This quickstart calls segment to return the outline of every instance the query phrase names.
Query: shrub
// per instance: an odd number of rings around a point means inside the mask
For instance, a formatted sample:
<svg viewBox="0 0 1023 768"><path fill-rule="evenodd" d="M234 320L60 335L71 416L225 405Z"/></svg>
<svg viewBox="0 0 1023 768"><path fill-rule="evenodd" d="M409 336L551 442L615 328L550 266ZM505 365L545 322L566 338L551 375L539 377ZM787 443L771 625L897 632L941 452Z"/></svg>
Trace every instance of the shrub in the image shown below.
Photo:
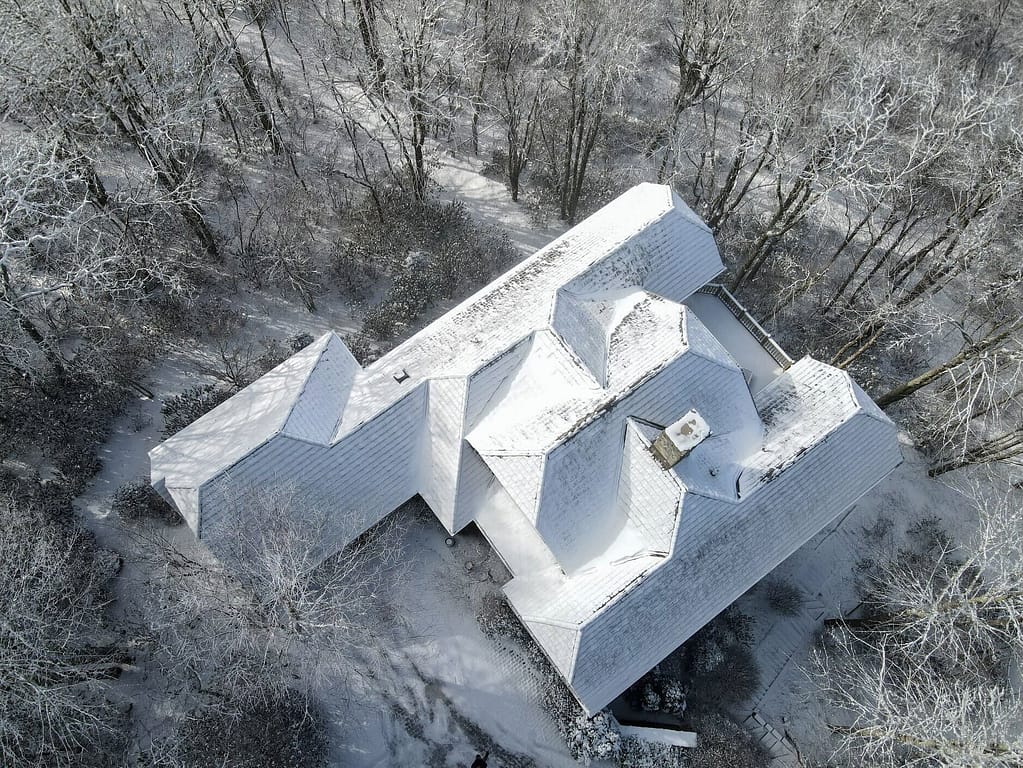
<svg viewBox="0 0 1023 768"><path fill-rule="evenodd" d="M168 397L164 402L161 408L164 423L163 436L168 437L176 433L229 398L233 394L229 389L212 384L200 384L192 387L179 394Z"/></svg>
<svg viewBox="0 0 1023 768"><path fill-rule="evenodd" d="M493 228L479 225L460 202L418 201L400 193L391 193L380 215L370 214L355 218L348 240L336 249L335 270L350 291L354 287L367 293L364 275L373 274L392 280L386 296L366 314L365 332L380 340L390 339L415 322L426 309L441 300L466 293L480 285L518 255L506 237Z"/></svg>
<svg viewBox="0 0 1023 768"><path fill-rule="evenodd" d="M781 578L770 576L762 582L762 586L766 600L770 608L785 616L796 616L800 611L804 601L804 596L801 590L791 582Z"/></svg>
<svg viewBox="0 0 1023 768"><path fill-rule="evenodd" d="M63 375L49 375L37 381L13 381L0 377L0 455L32 455L38 452L58 473L70 491L79 492L102 467L96 450L108 437L113 419L123 412L128 395L120 379L122 372L107 367L109 361L98 359L86 360L89 352L83 352Z"/></svg>
<svg viewBox="0 0 1023 768"><path fill-rule="evenodd" d="M370 337L366 332L360 332L345 334L343 340L351 353L356 359L360 365L365 366L379 358L380 354L380 348Z"/></svg>
<svg viewBox="0 0 1023 768"><path fill-rule="evenodd" d="M676 681L684 687L689 705L699 710L710 710L720 707L726 708L741 703L753 693L759 684L759 670L751 650L753 640L752 619L731 605L695 634L684 644L665 659L659 667L661 676Z"/></svg>
<svg viewBox="0 0 1023 768"><path fill-rule="evenodd" d="M745 728L720 711L712 711L693 718L692 726L698 735L698 746L694 749L686 750L681 765L691 768L765 768L770 762L770 758Z"/></svg>
<svg viewBox="0 0 1023 768"><path fill-rule="evenodd" d="M327 765L327 736L322 714L296 692L290 692L281 698L272 697L239 703L235 716L225 713L224 708L211 708L192 713L178 734L177 763L182 768L205 768L209 766L230 766L234 768L321 768Z"/></svg>
<svg viewBox="0 0 1023 768"><path fill-rule="evenodd" d="M145 480L140 479L126 483L118 488L115 492L112 499L112 510L123 519L133 521L152 519L170 525L178 525L183 521L175 509Z"/></svg>
<svg viewBox="0 0 1023 768"><path fill-rule="evenodd" d="M333 279L349 297L362 301L370 294L374 285L383 275L383 268L373 250L343 238L335 242L332 247L330 257L330 272Z"/></svg>
<svg viewBox="0 0 1023 768"><path fill-rule="evenodd" d="M661 711L680 717L684 714L686 707L686 697L685 690L681 683L676 680L671 679L667 679L662 681L661 690Z"/></svg>
<svg viewBox="0 0 1023 768"><path fill-rule="evenodd" d="M507 174L508 160L506 152L500 148L496 148L491 154L491 158L482 165L480 172L483 176L494 179L503 179Z"/></svg>
<svg viewBox="0 0 1023 768"><path fill-rule="evenodd" d="M308 346L316 340L310 333L300 332L289 339L289 344L292 352L298 352Z"/></svg>
<svg viewBox="0 0 1023 768"><path fill-rule="evenodd" d="M618 764L622 768L683 768L688 765L684 748L657 743L653 743L630 737L622 738Z"/></svg>
<svg viewBox="0 0 1023 768"><path fill-rule="evenodd" d="M540 680L540 695L542 708L552 717L574 758L584 765L589 765L592 760L617 760L622 740L614 717L604 710L593 717L588 717L544 652L528 633L503 597L499 595L486 595L477 610L477 620L482 631L489 637L509 639L520 648L535 670Z"/></svg>
<svg viewBox="0 0 1023 768"><path fill-rule="evenodd" d="M662 704L662 697L653 683L649 681L643 688L640 703L643 710L649 712L660 711Z"/></svg>
<svg viewBox="0 0 1023 768"><path fill-rule="evenodd" d="M573 758L587 767L594 760L618 760L621 749L621 736L615 719L603 710L591 718L581 714L569 721L563 733L569 746Z"/></svg>

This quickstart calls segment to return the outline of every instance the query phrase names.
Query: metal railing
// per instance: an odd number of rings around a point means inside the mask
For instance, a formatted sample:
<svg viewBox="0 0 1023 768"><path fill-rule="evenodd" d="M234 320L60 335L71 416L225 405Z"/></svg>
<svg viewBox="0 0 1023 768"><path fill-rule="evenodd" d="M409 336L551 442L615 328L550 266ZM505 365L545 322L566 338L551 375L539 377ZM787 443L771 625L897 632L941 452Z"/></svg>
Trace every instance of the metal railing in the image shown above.
<svg viewBox="0 0 1023 768"><path fill-rule="evenodd" d="M774 360L785 370L795 362L773 338L749 313L722 284L710 283L700 288L697 292L712 295L719 299L739 322L757 341Z"/></svg>

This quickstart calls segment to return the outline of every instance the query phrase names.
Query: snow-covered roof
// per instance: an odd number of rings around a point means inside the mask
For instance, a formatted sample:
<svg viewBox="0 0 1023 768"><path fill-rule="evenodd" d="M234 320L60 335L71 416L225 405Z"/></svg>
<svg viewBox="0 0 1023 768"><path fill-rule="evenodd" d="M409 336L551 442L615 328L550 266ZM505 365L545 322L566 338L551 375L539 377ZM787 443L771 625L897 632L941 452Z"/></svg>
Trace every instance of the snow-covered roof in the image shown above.
<svg viewBox="0 0 1023 768"><path fill-rule="evenodd" d="M784 373L756 399L766 429L756 451L734 444L713 449L720 454L712 464L727 459L742 466L742 479L726 492L701 493L707 460L692 462L703 443L671 470L664 470L650 455L655 426L628 424L617 502L623 523L618 535L587 566L571 573L517 576L504 588L514 608L540 643L554 626L560 639L551 658L590 711L602 707L828 523L901 462L894 426L875 406L864 408L858 388L845 373L807 357ZM653 534L638 538L634 532L641 526ZM662 570L685 577L659 575ZM671 587L649 587L664 581Z"/></svg>
<svg viewBox="0 0 1023 768"><path fill-rule="evenodd" d="M198 529L201 487L260 449L268 441L282 433L323 445L335 445L398 404L419 386L442 379L468 378L516 348L550 350L553 312L558 293L565 285L590 294L599 286L640 287L680 302L723 270L711 232L668 187L642 183L625 193L366 368L360 368L338 337L328 334L150 452L153 484L166 490L182 508L190 508L189 522ZM435 444L429 467L460 464L462 417L447 429L459 438L445 449ZM454 526L453 510L441 516ZM267 465L262 474L276 476L275 468Z"/></svg>
<svg viewBox="0 0 1023 768"><path fill-rule="evenodd" d="M645 184L626 193L363 370L336 336L329 333L151 452L153 482L175 502L197 534L212 540L238 530L245 505L231 504L240 492L286 482L311 504L339 511L337 531L325 531L325 553L419 493L452 534L474 520L514 574L504 589L512 605L589 711L602 707L876 483L900 461L893 425L845 373L806 357L794 364L724 289L695 293L723 269L711 233L669 188ZM666 430L675 451L670 461L659 460L652 446Z"/></svg>
<svg viewBox="0 0 1023 768"><path fill-rule="evenodd" d="M276 435L283 433L314 440L325 436L324 426L337 420L359 365L336 333L327 333L218 406L198 420L150 451L153 484L168 491L190 523L198 517L198 489L220 472L231 466Z"/></svg>

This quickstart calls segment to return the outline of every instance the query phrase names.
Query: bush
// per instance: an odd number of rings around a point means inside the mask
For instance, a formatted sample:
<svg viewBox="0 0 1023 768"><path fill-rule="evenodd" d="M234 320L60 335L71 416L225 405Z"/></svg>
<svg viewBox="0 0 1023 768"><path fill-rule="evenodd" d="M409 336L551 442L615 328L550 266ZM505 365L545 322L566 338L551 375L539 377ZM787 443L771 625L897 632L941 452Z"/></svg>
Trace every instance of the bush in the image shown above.
<svg viewBox="0 0 1023 768"><path fill-rule="evenodd" d="M507 176L508 160L506 152L500 148L496 148L491 154L491 158L482 165L480 172L483 176L494 179L503 179Z"/></svg>
<svg viewBox="0 0 1023 768"><path fill-rule="evenodd" d="M177 395L168 397L164 402L161 408L161 413L164 421L163 436L168 437L176 433L196 420L229 398L233 394L229 389L212 384L200 384L192 387Z"/></svg>
<svg viewBox="0 0 1023 768"><path fill-rule="evenodd" d="M770 608L785 616L796 616L800 611L804 601L804 595L798 587L789 581L776 577L768 577L762 582L762 586L766 600Z"/></svg>
<svg viewBox="0 0 1023 768"><path fill-rule="evenodd" d="M657 743L653 743L630 737L622 738L618 764L622 768L683 768L688 765L684 748Z"/></svg>
<svg viewBox="0 0 1023 768"><path fill-rule="evenodd" d="M346 334L342 337L344 342L351 353L356 359L359 364L363 366L368 365L380 357L380 348L370 337L366 332L359 332Z"/></svg>
<svg viewBox="0 0 1023 768"><path fill-rule="evenodd" d="M327 765L327 737L322 713L308 706L307 701L296 692L290 692L282 698L273 697L241 703L235 715L225 714L223 708L195 711L178 733L177 764L183 768L206 768L210 766L223 766L233 768L322 768Z"/></svg>
<svg viewBox="0 0 1023 768"><path fill-rule="evenodd" d="M118 488L115 492L112 499L112 510L125 520L134 521L149 519L155 520L168 525L178 525L183 521L176 510L145 480L140 479L126 483Z"/></svg>
<svg viewBox="0 0 1023 768"><path fill-rule="evenodd" d="M0 456L39 453L59 474L64 484L73 492L82 492L87 482L103 467L96 451L109 435L111 422L124 410L128 392L118 380L109 378L117 373L104 368L95 370L83 360L76 361L63 376L51 375L37 382L16 382L0 379Z"/></svg>
<svg viewBox="0 0 1023 768"><path fill-rule="evenodd" d="M769 756L744 727L719 711L714 711L695 717L692 724L693 728L698 734L698 745L696 749L685 750L681 764L687 768L765 768L770 762Z"/></svg>
<svg viewBox="0 0 1023 768"><path fill-rule="evenodd" d="M689 705L700 711L706 711L733 706L746 700L759 686L759 670L751 650L753 640L752 618L731 605L700 630L659 665L659 674L668 679L673 679L684 687Z"/></svg>
<svg viewBox="0 0 1023 768"><path fill-rule="evenodd" d="M676 717L680 717L684 714L686 707L686 695L684 687L677 680L667 679L662 682L661 687L661 710Z"/></svg>
<svg viewBox="0 0 1023 768"><path fill-rule="evenodd" d="M652 682L647 682L643 688L640 703L643 710L649 712L660 711L662 706L662 696Z"/></svg>
<svg viewBox="0 0 1023 768"><path fill-rule="evenodd" d="M367 333L380 340L388 340L415 322L426 309L443 299L465 294L483 283L518 256L506 237L495 229L478 224L459 202L417 201L407 195L392 193L386 200L382 217L369 212L354 220L349 240L337 249L335 271L348 291L354 287L367 293L365 274L391 278L391 284L384 299L368 311L364 328Z"/></svg>
<svg viewBox="0 0 1023 768"><path fill-rule="evenodd" d="M315 338L309 333L302 332L293 336L289 341L291 351L297 353L314 342Z"/></svg>
<svg viewBox="0 0 1023 768"><path fill-rule="evenodd" d="M612 716L603 710L591 718L581 714L569 721L563 732L574 759L587 767L594 760L618 760L621 749L621 736L616 722Z"/></svg>

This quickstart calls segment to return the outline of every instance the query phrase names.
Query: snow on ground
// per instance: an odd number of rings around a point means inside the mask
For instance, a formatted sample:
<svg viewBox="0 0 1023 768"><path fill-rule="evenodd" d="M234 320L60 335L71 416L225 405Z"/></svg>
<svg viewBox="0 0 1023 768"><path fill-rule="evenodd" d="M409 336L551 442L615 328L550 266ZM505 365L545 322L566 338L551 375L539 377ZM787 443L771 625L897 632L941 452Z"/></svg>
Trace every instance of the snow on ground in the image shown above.
<svg viewBox="0 0 1023 768"><path fill-rule="evenodd" d="M797 616L785 616L770 608L761 590L755 588L738 600L738 606L756 620L754 652L761 671L761 686L748 702L733 713L758 731L754 715L774 728L778 737L786 733L801 757L827 758L831 749L820 703L808 675L810 654L825 620L849 615L858 605L853 579L856 561L894 546L892 540L921 518L935 515L955 538L962 540L969 536L974 517L968 500L953 489L927 477L927 461L910 445L908 437L901 435L906 462L852 508L788 558L771 575L800 588L804 601ZM869 533L882 518L894 521L893 531L880 541ZM781 764L795 764L783 744L775 750ZM772 747L776 737L766 732L763 744Z"/></svg>
<svg viewBox="0 0 1023 768"><path fill-rule="evenodd" d="M431 515L423 514L411 523L404 539L409 571L388 599L398 619L381 639L380 647L365 655L370 675L360 681L350 702L337 701L334 713L345 767L358 768L395 765L468 765L476 751L491 749L493 762L505 766L510 753L552 768L575 765L551 720L537 705L538 684L523 661L500 649L479 630L471 608L486 594L496 592L508 575L501 562L477 532L460 534L454 547L445 546L446 531ZM482 742L468 722L477 724L496 745ZM413 716L410 725L404 727L394 713L403 710Z"/></svg>
<svg viewBox="0 0 1023 768"><path fill-rule="evenodd" d="M566 231L568 227L562 222L539 230L530 220L528 209L520 203L512 202L507 188L502 182L485 177L477 171L478 161L445 153L440 158L432 173L432 179L440 188L435 195L442 200L452 199L464 203L469 211L481 222L499 227L507 232L513 244L525 254L532 254Z"/></svg>

